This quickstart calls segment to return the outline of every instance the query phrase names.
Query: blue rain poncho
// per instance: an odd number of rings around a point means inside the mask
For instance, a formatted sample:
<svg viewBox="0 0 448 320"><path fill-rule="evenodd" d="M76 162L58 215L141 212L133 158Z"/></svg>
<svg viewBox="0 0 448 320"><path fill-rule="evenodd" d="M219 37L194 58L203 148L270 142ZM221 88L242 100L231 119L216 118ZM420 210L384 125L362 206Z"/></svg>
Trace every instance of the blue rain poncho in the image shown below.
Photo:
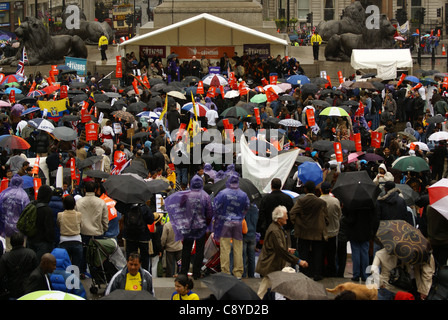
<svg viewBox="0 0 448 320"><path fill-rule="evenodd" d="M0 235L10 237L14 233L18 231L16 226L19 218L24 208L29 204L30 200L27 194L23 188L23 180L21 176L16 173L11 179L9 187L0 193Z"/></svg>
<svg viewBox="0 0 448 320"><path fill-rule="evenodd" d="M239 177L236 175L230 175L226 182L226 188L220 191L214 198L214 207L215 217L213 230L215 239L218 240L222 237L227 238L231 238L237 240L243 240L242 229L242 221L244 218L246 213L250 206L250 201L246 193L239 188Z"/></svg>
<svg viewBox="0 0 448 320"><path fill-rule="evenodd" d="M210 197L203 189L204 182L200 176L196 175L190 180L190 188L191 189L174 193L165 199L165 208L168 213L174 232L176 241L181 241L184 239L197 239L202 237L205 233L208 225L213 217L213 209Z"/></svg>

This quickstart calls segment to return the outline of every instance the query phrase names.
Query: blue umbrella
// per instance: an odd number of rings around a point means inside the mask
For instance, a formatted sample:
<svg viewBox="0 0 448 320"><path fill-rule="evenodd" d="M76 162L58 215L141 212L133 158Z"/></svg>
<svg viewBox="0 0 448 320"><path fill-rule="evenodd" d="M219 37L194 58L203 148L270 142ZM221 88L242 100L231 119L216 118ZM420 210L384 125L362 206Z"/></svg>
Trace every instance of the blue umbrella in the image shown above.
<svg viewBox="0 0 448 320"><path fill-rule="evenodd" d="M303 75L294 75L292 76L291 76L286 79L287 83L289 83L293 85L301 85L306 84L311 82L309 78Z"/></svg>
<svg viewBox="0 0 448 320"><path fill-rule="evenodd" d="M29 108L21 113L21 116L32 113L38 111L40 111L40 108L38 107L31 107L33 108Z"/></svg>
<svg viewBox="0 0 448 320"><path fill-rule="evenodd" d="M34 186L34 178L32 176L24 175L23 177L22 175L23 183L22 188L24 189L33 188Z"/></svg>
<svg viewBox="0 0 448 320"><path fill-rule="evenodd" d="M9 87L4 91L7 95L8 94L12 91L14 90L16 94L22 93L22 90L18 88L13 87Z"/></svg>
<svg viewBox="0 0 448 320"><path fill-rule="evenodd" d="M413 76L406 76L404 80L409 81L415 83L419 83L420 81L417 77Z"/></svg>
<svg viewBox="0 0 448 320"><path fill-rule="evenodd" d="M303 163L298 167L298 177L301 181L301 182L305 183L308 181L312 181L317 185L323 181L323 173L321 167L316 163L307 161Z"/></svg>

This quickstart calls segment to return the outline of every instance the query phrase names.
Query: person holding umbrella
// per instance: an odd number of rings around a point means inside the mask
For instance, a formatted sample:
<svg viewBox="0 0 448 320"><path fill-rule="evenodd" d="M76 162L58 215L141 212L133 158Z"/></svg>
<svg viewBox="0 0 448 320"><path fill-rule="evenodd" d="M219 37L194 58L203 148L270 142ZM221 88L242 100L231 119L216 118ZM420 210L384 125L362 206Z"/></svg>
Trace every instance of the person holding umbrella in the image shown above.
<svg viewBox="0 0 448 320"><path fill-rule="evenodd" d="M328 211L327 204L323 199L319 198L315 195L315 184L312 180L305 182L305 196L298 199L294 205L290 212L290 217L294 227L294 233L297 240L297 248L300 253L300 257L306 260L310 260L310 270L304 273L308 276L313 276L315 281L323 280L324 264L324 245L328 238L327 231L327 227L329 223L328 218Z"/></svg>
<svg viewBox="0 0 448 320"><path fill-rule="evenodd" d="M285 266L288 263L304 268L308 267L307 261L301 259L294 254L296 250L290 247L290 239L283 228L286 224L288 219L287 211L286 207L281 205L276 207L272 213L272 221L267 230L266 233L262 249L256 267L256 272L260 274L263 277L258 290L258 296L262 299L270 286L270 281L267 276L272 272L277 271L281 271Z"/></svg>

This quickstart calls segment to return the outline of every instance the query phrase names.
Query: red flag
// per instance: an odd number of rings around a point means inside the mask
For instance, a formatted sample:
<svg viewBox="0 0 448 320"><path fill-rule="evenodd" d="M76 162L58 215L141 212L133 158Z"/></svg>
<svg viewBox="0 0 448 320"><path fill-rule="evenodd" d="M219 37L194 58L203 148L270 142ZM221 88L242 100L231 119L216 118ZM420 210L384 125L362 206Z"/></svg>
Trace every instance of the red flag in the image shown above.
<svg viewBox="0 0 448 320"><path fill-rule="evenodd" d="M31 173L34 175L39 173L39 169L40 157L38 156L36 156L33 168Z"/></svg>
<svg viewBox="0 0 448 320"><path fill-rule="evenodd" d="M133 82L132 83L133 88L136 95L140 95L138 87L138 83L136 79L134 78Z"/></svg>
<svg viewBox="0 0 448 320"><path fill-rule="evenodd" d="M397 84L397 87L401 85L401 84L404 80L406 76L406 74L404 73L402 73L399 80Z"/></svg>
<svg viewBox="0 0 448 320"><path fill-rule="evenodd" d="M186 124L185 123L181 123L179 128L178 131L176 139L176 141L182 136L186 128Z"/></svg>
<svg viewBox="0 0 448 320"><path fill-rule="evenodd" d="M264 76L261 80L262 84L262 86L265 86L269 84L269 83Z"/></svg>
<svg viewBox="0 0 448 320"><path fill-rule="evenodd" d="M422 87L422 83L419 83L413 87L412 90L417 90Z"/></svg>
<svg viewBox="0 0 448 320"><path fill-rule="evenodd" d="M29 91L30 92L34 91L36 86L37 85L35 81L33 81L32 85Z"/></svg>
<svg viewBox="0 0 448 320"><path fill-rule="evenodd" d="M224 88L221 84L219 87L221 93L222 99L225 99L225 95Z"/></svg>
<svg viewBox="0 0 448 320"><path fill-rule="evenodd" d="M105 194L103 194L99 197L106 203L108 210L108 219L109 221L117 217L117 211L115 207L116 203L116 201L112 199Z"/></svg>
<svg viewBox="0 0 448 320"><path fill-rule="evenodd" d="M356 111L355 116L364 116L364 106L362 102L360 100L359 105Z"/></svg>
<svg viewBox="0 0 448 320"><path fill-rule="evenodd" d="M15 90L11 90L9 94L9 100L11 104L14 104L15 102Z"/></svg>
<svg viewBox="0 0 448 320"><path fill-rule="evenodd" d="M270 78L270 83L271 85L275 85L277 84L278 76L276 75L271 75Z"/></svg>
<svg viewBox="0 0 448 320"><path fill-rule="evenodd" d="M238 87L240 95L241 96L247 95L248 94L248 90L245 84L245 81L242 81L239 85Z"/></svg>
<svg viewBox="0 0 448 320"><path fill-rule="evenodd" d="M74 180L72 181L77 180L76 169L76 162L75 158L71 158L70 161L70 167L71 179Z"/></svg>
<svg viewBox="0 0 448 320"><path fill-rule="evenodd" d="M334 145L334 149L336 157L336 161L342 163L343 161L342 147L340 142L335 142Z"/></svg>
<svg viewBox="0 0 448 320"><path fill-rule="evenodd" d="M377 132L373 131L371 133L371 146L375 148L380 148L381 146L382 133L381 132Z"/></svg>
<svg viewBox="0 0 448 320"><path fill-rule="evenodd" d="M223 125L225 130L226 136L227 134L229 138L233 143L234 138L233 125L229 123L228 119L224 118L223 121Z"/></svg>
<svg viewBox="0 0 448 320"><path fill-rule="evenodd" d="M207 95L205 96L212 98L214 98L216 94L216 87L211 86L207 92Z"/></svg>

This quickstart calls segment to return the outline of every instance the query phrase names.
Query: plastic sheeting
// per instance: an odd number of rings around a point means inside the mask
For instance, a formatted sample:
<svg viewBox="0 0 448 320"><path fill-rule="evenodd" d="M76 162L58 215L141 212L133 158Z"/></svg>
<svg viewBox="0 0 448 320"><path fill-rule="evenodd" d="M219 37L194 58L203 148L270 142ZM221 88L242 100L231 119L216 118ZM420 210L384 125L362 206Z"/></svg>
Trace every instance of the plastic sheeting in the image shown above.
<svg viewBox="0 0 448 320"><path fill-rule="evenodd" d="M258 189L263 193L271 193L271 187L270 183L273 178L279 178L284 185L299 153L299 149L280 154L272 158L256 156L249 148L247 141L243 138L240 139L241 153L242 173L242 177L251 180Z"/></svg>
<svg viewBox="0 0 448 320"><path fill-rule="evenodd" d="M377 69L378 65L386 65L395 62L397 68L413 68L413 60L409 49L366 49L356 49L352 51L351 60L351 66L355 69Z"/></svg>

